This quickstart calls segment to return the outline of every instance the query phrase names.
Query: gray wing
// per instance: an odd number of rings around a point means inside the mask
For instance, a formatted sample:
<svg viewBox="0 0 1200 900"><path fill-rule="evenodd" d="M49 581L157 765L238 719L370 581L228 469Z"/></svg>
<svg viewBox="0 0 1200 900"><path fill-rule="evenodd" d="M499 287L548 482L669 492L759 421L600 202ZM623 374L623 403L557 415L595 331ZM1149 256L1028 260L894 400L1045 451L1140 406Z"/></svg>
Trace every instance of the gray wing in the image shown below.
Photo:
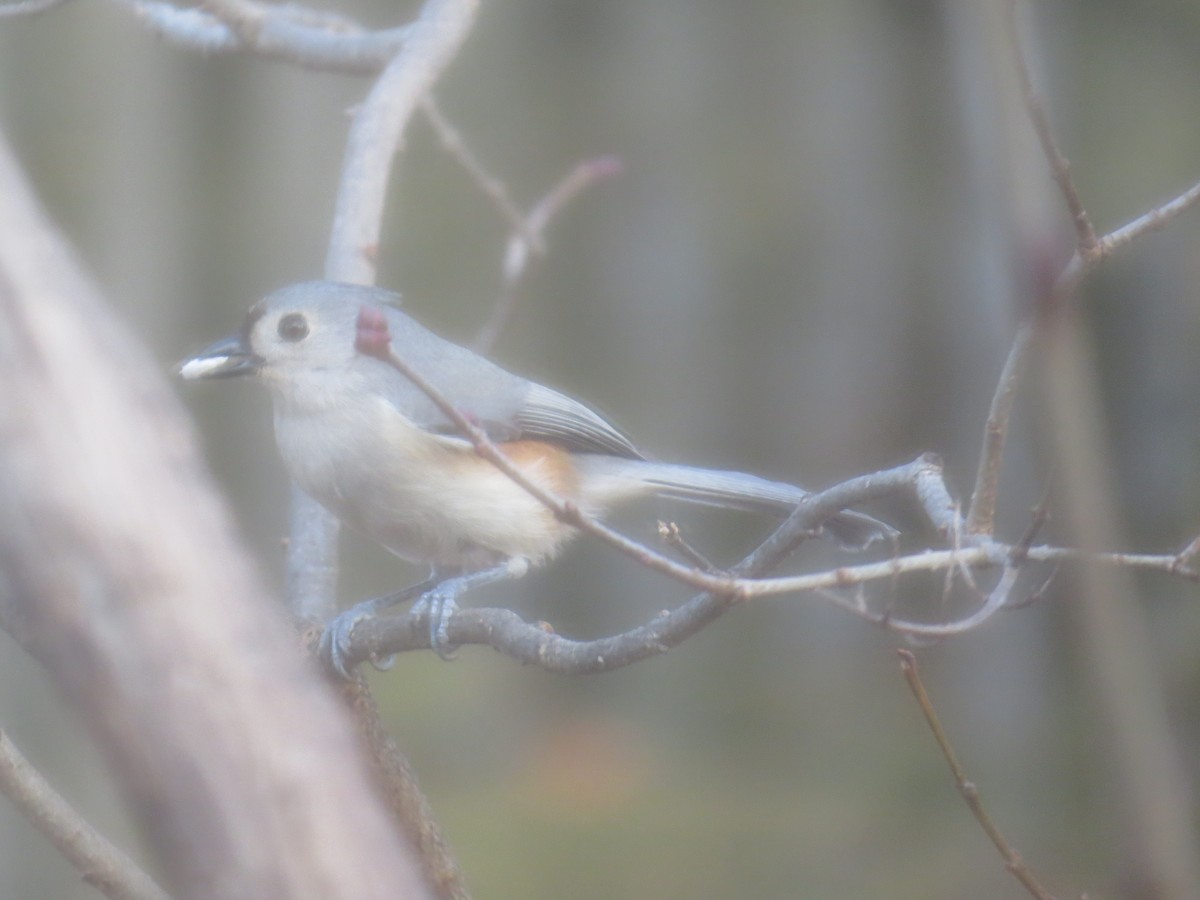
<svg viewBox="0 0 1200 900"><path fill-rule="evenodd" d="M470 419L496 441L511 441L526 438L547 440L571 450L637 459L643 458L628 438L594 411L563 394L510 373L461 346L438 337L400 311L389 307L387 313L396 351L405 355L410 364L437 385ZM394 369L376 360L364 359L381 391L407 417L430 432L451 436L462 436L426 395Z"/></svg>
<svg viewBox="0 0 1200 900"><path fill-rule="evenodd" d="M642 460L642 455L625 435L589 408L567 396L544 386L531 382L523 404L516 412L515 423L522 437L550 440L575 451L597 453Z"/></svg>

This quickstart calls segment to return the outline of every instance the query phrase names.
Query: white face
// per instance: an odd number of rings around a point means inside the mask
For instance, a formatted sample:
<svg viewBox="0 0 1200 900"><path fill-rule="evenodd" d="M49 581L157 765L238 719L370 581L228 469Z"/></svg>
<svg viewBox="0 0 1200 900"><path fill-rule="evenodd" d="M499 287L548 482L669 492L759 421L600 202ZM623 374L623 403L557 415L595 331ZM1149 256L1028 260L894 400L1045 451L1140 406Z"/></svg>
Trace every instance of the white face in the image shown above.
<svg viewBox="0 0 1200 900"><path fill-rule="evenodd" d="M247 321L247 341L250 351L262 360L260 373L264 378L281 377L315 376L332 371L344 372L355 357L355 325L356 307L339 302L311 303L292 302L262 302L252 311Z"/></svg>
<svg viewBox="0 0 1200 900"><path fill-rule="evenodd" d="M372 394L363 388L364 361L355 349L356 325L359 306L336 299L312 299L305 297L274 297L260 303L250 313L244 331L249 352L260 361L256 373L275 398L277 412L308 413L353 405Z"/></svg>
<svg viewBox="0 0 1200 900"><path fill-rule="evenodd" d="M180 366L179 375L188 380L213 379L256 374L275 391L320 390L328 394L352 370L355 354L355 321L359 304L348 303L341 297L321 296L302 285L278 293L261 301L252 308L240 332L216 342Z"/></svg>

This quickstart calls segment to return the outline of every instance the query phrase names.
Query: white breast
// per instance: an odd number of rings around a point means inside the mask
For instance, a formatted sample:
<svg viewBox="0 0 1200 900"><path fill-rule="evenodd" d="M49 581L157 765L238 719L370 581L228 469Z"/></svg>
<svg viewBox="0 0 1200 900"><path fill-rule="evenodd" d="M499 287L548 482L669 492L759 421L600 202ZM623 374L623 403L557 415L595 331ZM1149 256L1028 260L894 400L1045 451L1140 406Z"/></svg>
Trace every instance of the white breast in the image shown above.
<svg viewBox="0 0 1200 900"><path fill-rule="evenodd" d="M289 474L304 489L346 523L405 558L443 566L479 567L514 555L536 560L549 556L571 532L540 503L493 466L480 459L466 443L423 432L384 399L372 395L361 401L314 405L276 404L276 437ZM539 476L536 466L529 473Z"/></svg>

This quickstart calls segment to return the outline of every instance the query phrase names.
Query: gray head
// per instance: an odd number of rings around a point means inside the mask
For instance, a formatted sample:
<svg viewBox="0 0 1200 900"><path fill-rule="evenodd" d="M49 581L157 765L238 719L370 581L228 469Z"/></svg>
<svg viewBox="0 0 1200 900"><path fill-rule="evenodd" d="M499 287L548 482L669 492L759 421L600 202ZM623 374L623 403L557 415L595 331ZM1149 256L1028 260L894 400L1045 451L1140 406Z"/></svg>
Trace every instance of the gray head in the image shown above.
<svg viewBox="0 0 1200 900"><path fill-rule="evenodd" d="M383 289L330 282L307 282L286 287L260 300L251 309L240 331L207 347L179 367L182 378L193 380L256 374L271 391L278 406L310 409L381 395L415 421L434 426L442 424L442 417L428 398L391 366L355 351L358 315L364 306L373 306L386 314L394 350L480 419L507 418L515 414L528 391L529 383L468 350L433 334L394 306L399 296Z"/></svg>
<svg viewBox="0 0 1200 900"><path fill-rule="evenodd" d="M298 371L335 370L344 371L354 358L355 325L358 312L364 304L379 306L398 302L398 296L378 288L328 282L307 282L288 286L258 301L250 310L239 332L214 343L182 365L179 373L186 379L210 379L256 374L275 381Z"/></svg>

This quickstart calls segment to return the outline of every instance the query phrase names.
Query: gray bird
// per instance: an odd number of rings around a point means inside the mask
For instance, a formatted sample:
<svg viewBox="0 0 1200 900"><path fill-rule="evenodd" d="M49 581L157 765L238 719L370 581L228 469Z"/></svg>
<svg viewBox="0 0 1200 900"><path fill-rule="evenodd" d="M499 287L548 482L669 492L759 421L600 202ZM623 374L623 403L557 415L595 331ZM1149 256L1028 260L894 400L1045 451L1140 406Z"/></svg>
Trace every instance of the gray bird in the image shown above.
<svg viewBox="0 0 1200 900"><path fill-rule="evenodd" d="M740 473L646 460L625 435L592 410L565 395L504 370L473 351L440 338L395 307L399 297L379 288L313 281L287 287L255 303L238 333L215 343L181 365L184 379L209 379L254 374L267 386L273 400L275 436L287 471L297 484L341 520L405 559L430 564L431 577L403 592L363 603L329 623L323 645L333 669L345 676L345 645L356 622L400 600L419 596L430 612L432 648L444 657L451 653L445 626L458 596L470 587L519 575L552 557L576 531L498 469L480 456L427 395L387 362L356 351L356 323L364 306L385 315L394 352L436 387L533 479L595 517L622 501L652 495L785 517L808 493L799 487ZM844 510L826 521L823 528L845 546L859 548L896 534L889 526L864 514Z"/></svg>

